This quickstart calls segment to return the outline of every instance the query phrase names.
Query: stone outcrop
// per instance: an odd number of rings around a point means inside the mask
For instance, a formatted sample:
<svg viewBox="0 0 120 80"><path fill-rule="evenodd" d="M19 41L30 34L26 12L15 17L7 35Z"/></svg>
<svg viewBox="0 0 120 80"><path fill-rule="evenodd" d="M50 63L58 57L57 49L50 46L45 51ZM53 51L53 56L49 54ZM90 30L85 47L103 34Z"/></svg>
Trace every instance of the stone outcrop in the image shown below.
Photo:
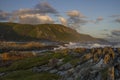
<svg viewBox="0 0 120 80"><path fill-rule="evenodd" d="M101 49L101 51L96 51L98 52L93 55L93 56L97 54L97 56L98 60L94 61L94 58L90 57L87 57L87 60L83 61L79 61L79 62L80 63L75 66L73 66L70 62L64 63L63 62L64 58L62 59L51 59L49 62L49 66L50 64L55 68L52 68L48 69L48 67L41 68L41 70L46 71L46 68L50 73L54 73L59 75L63 78L60 80L116 80L120 78L120 56L119 58L117 54L117 58L116 55L114 55L112 50L107 52L106 51L108 50L103 50L103 53ZM85 58L83 57L87 55L89 55L85 53L84 56L79 56L78 55L77 53L77 58L80 57L78 58ZM76 53L70 53L74 56L76 55ZM115 66L113 64L114 62ZM54 66L56 65L57 67ZM39 69L38 70L39 72Z"/></svg>
<svg viewBox="0 0 120 80"><path fill-rule="evenodd" d="M82 53L82 55L77 53L78 52L72 52L71 50L70 54L64 54L68 56L69 55L70 55L75 57L71 59L71 56L69 60L68 58L68 61L65 61L65 57L59 58L54 58L54 57L50 59L49 59L48 63L40 66L33 67L32 70L34 72L40 73L43 72L47 72L59 75L60 77L61 75L61 79L59 80L120 80L120 54L116 51L115 55L110 47L110 52L109 50L108 52L109 48L104 48L106 49L99 48L101 49L94 49L90 51L89 49L89 53ZM76 60L77 58L77 63L74 65L72 61ZM6 74L4 73L0 73L0 76L4 76Z"/></svg>

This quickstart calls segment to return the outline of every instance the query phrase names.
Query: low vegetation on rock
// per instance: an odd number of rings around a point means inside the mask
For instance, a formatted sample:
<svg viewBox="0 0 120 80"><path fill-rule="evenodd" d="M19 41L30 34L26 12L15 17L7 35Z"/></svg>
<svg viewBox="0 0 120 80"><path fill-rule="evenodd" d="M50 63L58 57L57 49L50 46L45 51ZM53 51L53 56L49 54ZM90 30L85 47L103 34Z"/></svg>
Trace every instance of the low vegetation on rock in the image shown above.
<svg viewBox="0 0 120 80"><path fill-rule="evenodd" d="M42 53L38 53L37 55L12 61L9 65L2 65L0 68L0 80L34 80L32 79L39 80L89 80L107 80L107 79L111 80L116 79L116 80L120 78L119 76L120 76L119 70L120 64L119 59L120 53L119 49L114 49L107 47L105 48L99 48L87 49L83 48L69 49L58 50L54 51L50 51ZM5 62L1 60L2 64L3 63Z"/></svg>
<svg viewBox="0 0 120 80"><path fill-rule="evenodd" d="M99 40L88 35L78 33L78 32L68 27L58 24L46 24L32 25L26 24L10 23L2 23L1 21L0 26L0 40L4 40L11 41L9 40L20 41L34 41L43 39L41 40L46 40L59 41L64 42L75 41L73 42L78 41L76 42L81 41L95 41Z"/></svg>

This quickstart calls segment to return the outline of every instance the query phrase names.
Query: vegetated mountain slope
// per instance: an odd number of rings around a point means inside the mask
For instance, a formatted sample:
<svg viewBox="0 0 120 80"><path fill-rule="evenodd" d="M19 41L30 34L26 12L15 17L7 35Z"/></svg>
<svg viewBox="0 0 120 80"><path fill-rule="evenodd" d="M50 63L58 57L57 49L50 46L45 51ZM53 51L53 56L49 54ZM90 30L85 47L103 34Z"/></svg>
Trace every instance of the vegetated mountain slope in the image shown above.
<svg viewBox="0 0 120 80"><path fill-rule="evenodd" d="M75 42L76 41L94 41L99 40L88 35L83 34L79 34L79 33L72 29L59 24L46 24L32 25L26 24L10 23L0 23L0 40L6 40L19 41L17 40L22 41L37 40L44 39L56 41L62 41L66 42L71 41Z"/></svg>

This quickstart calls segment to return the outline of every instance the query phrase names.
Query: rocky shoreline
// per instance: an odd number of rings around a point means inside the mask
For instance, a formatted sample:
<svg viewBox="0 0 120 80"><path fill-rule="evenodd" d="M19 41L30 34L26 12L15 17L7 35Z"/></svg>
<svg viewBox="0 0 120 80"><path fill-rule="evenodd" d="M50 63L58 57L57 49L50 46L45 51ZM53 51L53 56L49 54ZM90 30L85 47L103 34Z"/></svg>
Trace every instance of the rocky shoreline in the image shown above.
<svg viewBox="0 0 120 80"><path fill-rule="evenodd" d="M99 48L87 49L83 48L69 49L59 50L51 52L49 52L49 54L46 53L46 54L40 56L40 54L38 57L46 56L45 57L43 60L44 62L47 55L50 55L52 56L47 59L47 62L40 64L42 65L38 64L37 65L25 68L25 70L30 70L34 73L36 73L41 74L39 73L47 72L51 74L59 75L61 77L58 79L54 79L57 80L119 80L120 78L120 49L118 48L114 49L109 47L104 48ZM12 74L11 70L7 69L4 72L4 70L0 72L0 75L1 79L6 76L10 74L11 72ZM16 73L16 69L20 70L19 66L14 70L13 68L12 71ZM24 70L23 68L22 70Z"/></svg>

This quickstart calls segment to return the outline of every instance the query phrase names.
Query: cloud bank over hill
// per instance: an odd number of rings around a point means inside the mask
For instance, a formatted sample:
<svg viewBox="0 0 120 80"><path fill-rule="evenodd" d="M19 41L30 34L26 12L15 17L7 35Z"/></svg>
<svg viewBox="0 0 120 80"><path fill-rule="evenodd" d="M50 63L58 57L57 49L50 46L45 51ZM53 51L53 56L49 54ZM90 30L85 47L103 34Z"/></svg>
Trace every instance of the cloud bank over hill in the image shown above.
<svg viewBox="0 0 120 80"><path fill-rule="evenodd" d="M60 23L67 26L71 26L73 28L77 28L81 26L82 25L86 24L90 22L92 22L92 23L96 21L94 20L95 21L91 20L88 20L87 16L86 16L79 11L77 10L71 10L67 11L64 13L67 17L67 18L62 16L61 13L52 6L47 2L41 2L37 4L32 8L24 8L10 12L7 12L0 10L0 21L4 21L4 20L12 22L16 22L24 24L46 24L44 23L52 24L56 22L56 20L57 18L59 20L59 24ZM103 20L103 17L99 17L95 20L98 22ZM54 18L56 17L56 18L55 20Z"/></svg>
<svg viewBox="0 0 120 80"><path fill-rule="evenodd" d="M38 2L34 1L27 5L24 3L27 1L20 1L21 3L19 4L22 4L15 7L17 8L14 8L15 6L16 5L10 6L9 5L3 6L7 3L3 1L3 3L1 0L1 4L3 4L3 5L0 5L0 22L14 22L24 24L34 24L32 25L41 24L61 24L76 30L81 33L85 34L89 34L95 37L101 38L105 38L109 36L107 35L101 35L104 34L112 34L111 31L114 30L119 30L120 20L120 16L119 12L115 13L114 10L113 12L109 12L113 10L112 9L113 8L119 9L117 8L116 7L114 4L111 9L111 5L116 3L115 1L111 2L111 4L105 3L109 5L110 6L105 8L105 9L100 5L98 5L102 2L104 1L98 1L101 2L98 4L99 3L95 3L95 1L94 1L91 3L86 3L90 1L85 1L85 2L81 4L81 3L79 4L72 1L71 0L70 4L65 4L68 2L56 1L50 1L48 0L47 2L45 1ZM106 31L102 31L102 32L100 31L107 28L108 30ZM104 7L106 5L102 3ZM93 4L96 4L97 4L97 5L93 6ZM11 3L9 4L13 4L15 3ZM25 6L20 6L23 5ZM111 36L113 35L108 35ZM14 2L16 2L15 0ZM120 10L116 10L118 11ZM79 0L78 1L79 3ZM77 6L74 6L75 5Z"/></svg>
<svg viewBox="0 0 120 80"><path fill-rule="evenodd" d="M46 2L41 2L43 3L36 4L34 8L30 9L20 9L13 12L13 16L11 17L10 21L14 21L14 20L18 19L19 24L20 23L27 24L39 24L52 23L50 24L54 23L53 19L47 14L52 14L53 15L58 13L50 4Z"/></svg>

